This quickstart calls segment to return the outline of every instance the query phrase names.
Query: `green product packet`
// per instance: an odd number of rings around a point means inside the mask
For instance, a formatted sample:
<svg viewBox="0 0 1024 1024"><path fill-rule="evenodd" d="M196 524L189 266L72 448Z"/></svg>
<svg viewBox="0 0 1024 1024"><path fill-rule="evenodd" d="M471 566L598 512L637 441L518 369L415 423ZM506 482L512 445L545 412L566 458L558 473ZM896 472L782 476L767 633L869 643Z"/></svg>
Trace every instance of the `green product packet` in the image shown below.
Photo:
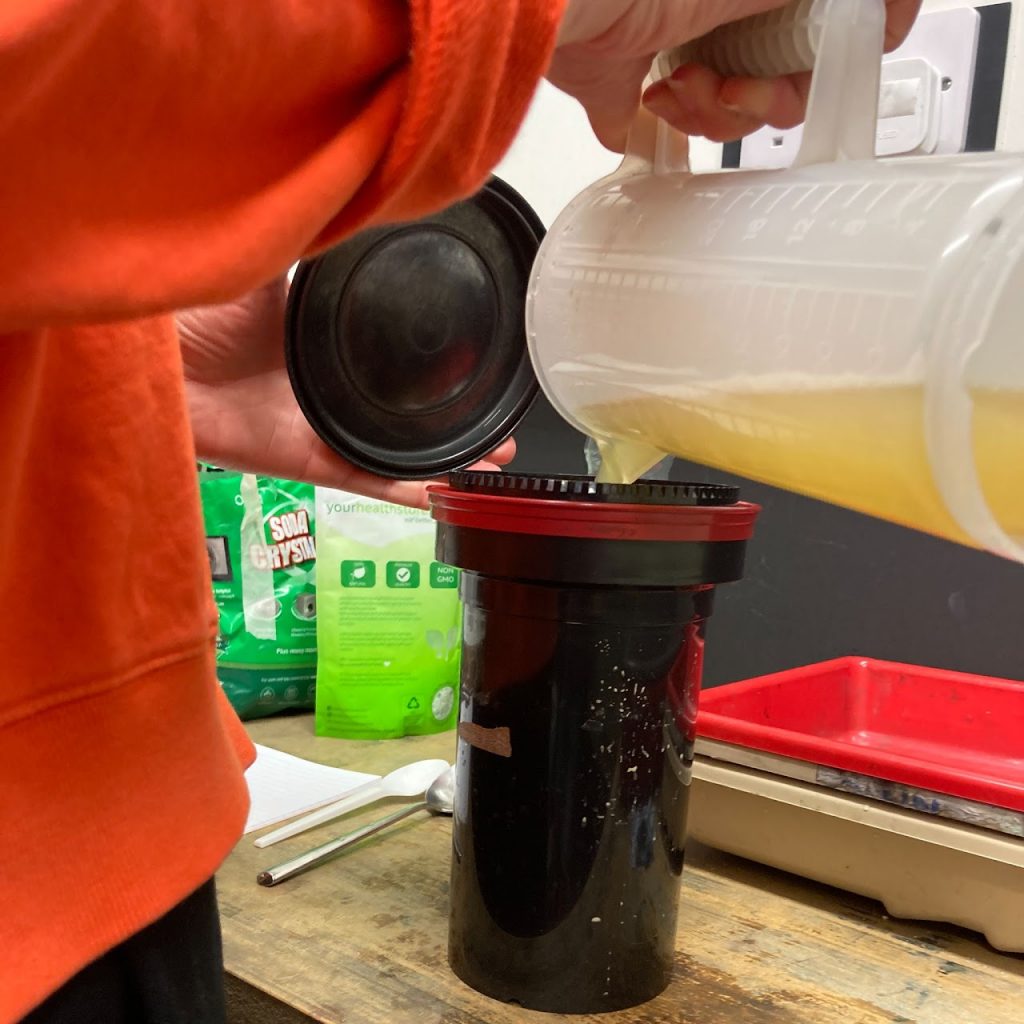
<svg viewBox="0 0 1024 1024"><path fill-rule="evenodd" d="M436 733L455 728L458 710L458 687L461 647L461 608L458 595L458 570L434 560L435 526L428 513L331 489L316 488L319 569L317 587L319 661L317 670L316 727L317 735L361 739L377 739Z"/></svg>
<svg viewBox="0 0 1024 1024"><path fill-rule="evenodd" d="M199 479L214 597L218 610L217 675L227 697L242 719L259 718L289 709L313 709L315 701L316 663L316 626L314 489L311 485L219 470L200 465Z"/></svg>

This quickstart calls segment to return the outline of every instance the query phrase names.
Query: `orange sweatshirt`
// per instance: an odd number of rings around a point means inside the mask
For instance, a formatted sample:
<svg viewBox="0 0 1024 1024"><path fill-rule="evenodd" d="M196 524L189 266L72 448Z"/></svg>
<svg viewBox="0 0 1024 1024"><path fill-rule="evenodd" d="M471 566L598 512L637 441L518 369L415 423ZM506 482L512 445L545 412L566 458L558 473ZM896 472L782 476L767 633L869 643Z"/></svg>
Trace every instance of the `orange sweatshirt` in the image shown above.
<svg viewBox="0 0 1024 1024"><path fill-rule="evenodd" d="M212 874L240 835L248 803L241 770L252 750L215 683L212 641L216 630L172 309L229 298L278 274L299 256L373 222L409 218L478 188L515 132L552 48L561 0L9 0L0 6L0 193L4 197L0 262L0 958L0 1023L16 1021L85 964L167 911Z"/></svg>

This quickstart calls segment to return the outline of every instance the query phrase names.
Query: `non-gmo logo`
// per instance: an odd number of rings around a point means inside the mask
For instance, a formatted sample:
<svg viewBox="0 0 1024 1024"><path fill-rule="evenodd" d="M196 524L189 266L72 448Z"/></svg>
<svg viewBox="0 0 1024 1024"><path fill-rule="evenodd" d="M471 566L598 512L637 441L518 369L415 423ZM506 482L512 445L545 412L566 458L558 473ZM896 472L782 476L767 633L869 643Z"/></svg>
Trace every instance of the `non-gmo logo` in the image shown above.
<svg viewBox="0 0 1024 1024"><path fill-rule="evenodd" d="M430 570L430 587L436 589L456 589L458 585L458 568L436 561L431 563Z"/></svg>

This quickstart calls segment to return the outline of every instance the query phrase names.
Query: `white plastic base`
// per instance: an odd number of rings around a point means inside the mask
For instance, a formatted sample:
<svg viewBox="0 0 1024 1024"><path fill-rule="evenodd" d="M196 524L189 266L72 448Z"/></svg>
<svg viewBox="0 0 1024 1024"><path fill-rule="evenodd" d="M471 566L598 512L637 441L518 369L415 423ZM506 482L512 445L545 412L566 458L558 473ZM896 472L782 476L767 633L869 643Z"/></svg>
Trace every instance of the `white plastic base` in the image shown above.
<svg viewBox="0 0 1024 1024"><path fill-rule="evenodd" d="M1024 843L1019 839L902 810L750 769L697 757L694 766L688 832L700 842L792 873L880 900L892 916L953 923L982 933L995 948L1009 952L1024 952Z"/></svg>

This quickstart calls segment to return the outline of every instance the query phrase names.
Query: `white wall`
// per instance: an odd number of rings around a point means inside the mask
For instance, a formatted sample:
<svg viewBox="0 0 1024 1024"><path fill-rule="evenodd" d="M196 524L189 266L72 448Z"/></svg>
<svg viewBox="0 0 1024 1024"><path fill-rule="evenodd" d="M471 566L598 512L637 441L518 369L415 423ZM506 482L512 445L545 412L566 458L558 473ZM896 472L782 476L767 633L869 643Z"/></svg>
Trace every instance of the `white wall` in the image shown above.
<svg viewBox="0 0 1024 1024"><path fill-rule="evenodd" d="M548 226L566 204L588 184L610 172L617 166L621 158L605 149L598 143L579 104L544 81L539 89L527 118L510 150L494 172L523 194Z"/></svg>
<svg viewBox="0 0 1024 1024"><path fill-rule="evenodd" d="M997 139L997 148L1006 151L1024 151L1024 0L1011 0L1011 21L1006 70ZM967 7L981 7L1004 2L1006 0L923 0L923 11L936 11Z"/></svg>

